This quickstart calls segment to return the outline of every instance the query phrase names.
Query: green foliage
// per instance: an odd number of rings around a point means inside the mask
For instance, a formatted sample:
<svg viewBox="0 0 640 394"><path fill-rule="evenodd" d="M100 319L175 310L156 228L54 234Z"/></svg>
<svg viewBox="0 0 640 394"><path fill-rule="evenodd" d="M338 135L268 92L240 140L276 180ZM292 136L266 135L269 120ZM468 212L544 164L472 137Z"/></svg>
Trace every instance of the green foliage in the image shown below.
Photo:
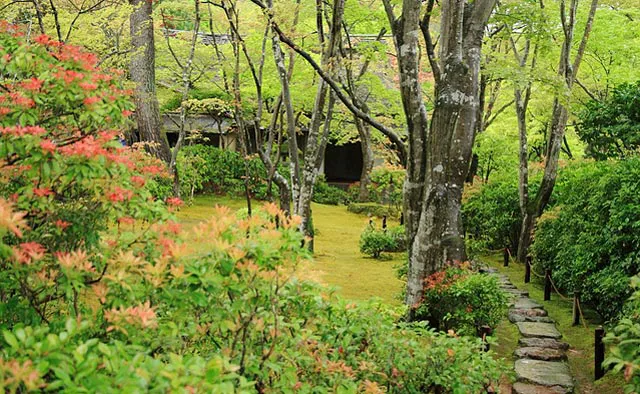
<svg viewBox="0 0 640 394"><path fill-rule="evenodd" d="M394 207L389 206L376 203L352 203L348 205L347 210L354 213L359 214L364 214L378 217L382 218L383 216L392 217L398 217L398 210Z"/></svg>
<svg viewBox="0 0 640 394"><path fill-rule="evenodd" d="M610 97L605 100L590 100L580 114L580 125L577 129L578 136L587 144L586 154L598 160L602 160L610 158L623 158L630 155L637 155L640 149L640 80L633 84L621 84L614 89Z"/></svg>
<svg viewBox="0 0 640 394"><path fill-rule="evenodd" d="M518 185L517 176L512 173L508 176L504 175L495 177L487 184L479 184L465 188L465 197L463 203L462 214L467 241L467 245L472 252L501 249L507 246L515 253L518 245L518 240L522 216L519 206ZM532 179L530 190L533 196L538 183Z"/></svg>
<svg viewBox="0 0 640 394"><path fill-rule="evenodd" d="M237 196L244 195L245 162L239 153L211 146L201 145L190 145L181 149L178 156L178 171L181 181L181 195L192 196L196 193L203 192L224 193ZM252 157L246 162L249 172L249 191L253 197L263 200L267 198L267 172L261 160L257 157Z"/></svg>
<svg viewBox="0 0 640 394"><path fill-rule="evenodd" d="M611 345L610 350L610 356L604 361L603 365L607 367L611 366L615 372L623 373L627 383L625 387L625 393L635 393L640 392L640 277L634 277L632 280L632 285L635 290L625 306L626 312L621 319L605 338L605 343Z"/></svg>
<svg viewBox="0 0 640 394"><path fill-rule="evenodd" d="M318 177L314 186L313 198L312 199L314 202L322 204L333 205L345 204L349 202L347 192L339 188L328 185L324 176L324 174L318 175Z"/></svg>
<svg viewBox="0 0 640 394"><path fill-rule="evenodd" d="M208 114L215 117L221 117L225 116L230 118L232 113L233 108L225 101L218 98L207 98L205 99L191 99L184 102L182 104L189 113L199 113Z"/></svg>
<svg viewBox="0 0 640 394"><path fill-rule="evenodd" d="M382 252L399 252L405 250L406 246L404 230L404 226L399 226L387 229L377 229L370 224L362 233L359 242L360 252L375 258L379 258Z"/></svg>
<svg viewBox="0 0 640 394"><path fill-rule="evenodd" d="M164 171L158 164L150 164L142 152L122 148L112 130L124 126L129 105L118 83L95 67L95 59L76 49L37 36L35 45L26 45L3 25L0 75L10 91L1 93L0 108L3 114L1 133L0 254L0 389L4 392L50 391L71 392L217 392L221 393L344 392L422 393L427 392L478 393L501 376L503 369L490 353L482 353L479 339L462 339L432 332L423 325L398 324L400 315L375 304L347 305L316 285L291 279L297 263L310 257L298 228L300 219L287 217L273 205L247 219L239 219L227 209L218 207L210 221L198 225L190 235L182 232L163 202L155 201L145 186L148 179ZM169 206L180 206L179 199L167 199Z"/></svg>
<svg viewBox="0 0 640 394"><path fill-rule="evenodd" d="M399 210L403 203L403 190L405 175L405 170L386 166L374 167L371 176L371 184L368 186L369 198L368 202L392 206ZM360 185L359 183L352 184L348 191L350 201L358 201Z"/></svg>
<svg viewBox="0 0 640 394"><path fill-rule="evenodd" d="M425 282L423 302L416 308L416 317L428 321L431 326L441 331L453 330L462 335L477 336L483 326L496 327L506 312L507 298L504 292L500 288L496 278L486 274L482 274L472 271L468 263L456 263L448 266L443 270L430 275Z"/></svg>
<svg viewBox="0 0 640 394"><path fill-rule="evenodd" d="M553 280L564 291L581 291L583 300L591 303L600 314L607 319L616 317L630 293L627 278L640 272L640 196L637 192L640 187L640 158L631 158L622 161L590 162L569 166L561 171L554 193L558 205L541 217L538 223L532 250L536 264L553 270Z"/></svg>

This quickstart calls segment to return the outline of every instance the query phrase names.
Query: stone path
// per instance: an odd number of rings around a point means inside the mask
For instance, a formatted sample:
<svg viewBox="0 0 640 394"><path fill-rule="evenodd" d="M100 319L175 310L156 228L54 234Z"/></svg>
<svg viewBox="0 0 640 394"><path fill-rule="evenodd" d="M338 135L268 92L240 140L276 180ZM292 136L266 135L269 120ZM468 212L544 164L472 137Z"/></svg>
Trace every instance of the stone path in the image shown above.
<svg viewBox="0 0 640 394"><path fill-rule="evenodd" d="M516 360L515 365L516 381L512 389L512 394L566 394L573 393L574 385L572 375L566 362L569 345L561 341L562 335L558 330L553 319L549 318L543 306L529 298L529 294L516 288L505 275L500 274L496 269L488 268L485 270L497 276L503 290L513 296L508 315L509 320L517 326L520 333L519 346L515 352Z"/></svg>

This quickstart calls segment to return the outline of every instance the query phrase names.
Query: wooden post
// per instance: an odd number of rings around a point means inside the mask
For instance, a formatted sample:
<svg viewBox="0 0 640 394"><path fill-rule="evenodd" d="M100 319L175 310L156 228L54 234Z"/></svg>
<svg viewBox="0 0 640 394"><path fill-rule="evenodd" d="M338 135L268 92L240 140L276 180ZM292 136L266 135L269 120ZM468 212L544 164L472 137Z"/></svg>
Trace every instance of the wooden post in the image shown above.
<svg viewBox="0 0 640 394"><path fill-rule="evenodd" d="M573 321L572 325L577 327L580 323L580 312L579 308L580 291L574 291L573 308Z"/></svg>
<svg viewBox="0 0 640 394"><path fill-rule="evenodd" d="M530 283L531 273L531 256L527 256L526 258L525 265L525 272L524 283Z"/></svg>
<svg viewBox="0 0 640 394"><path fill-rule="evenodd" d="M507 247L505 247L503 251L503 258L504 262L503 266L506 267L508 267L509 263L509 248Z"/></svg>
<svg viewBox="0 0 640 394"><path fill-rule="evenodd" d="M480 332L482 340L484 344L484 351L488 353L490 346L486 340L486 337L492 335L492 330L490 326L485 325L480 328Z"/></svg>
<svg viewBox="0 0 640 394"><path fill-rule="evenodd" d="M544 294L544 301L548 301L550 300L551 292L551 270L547 269L545 272Z"/></svg>
<svg viewBox="0 0 640 394"><path fill-rule="evenodd" d="M602 326L595 329L595 338L594 347L595 355L594 353L595 371L595 381L603 377L605 372L602 364L604 360L605 348L603 341L604 336L605 332Z"/></svg>

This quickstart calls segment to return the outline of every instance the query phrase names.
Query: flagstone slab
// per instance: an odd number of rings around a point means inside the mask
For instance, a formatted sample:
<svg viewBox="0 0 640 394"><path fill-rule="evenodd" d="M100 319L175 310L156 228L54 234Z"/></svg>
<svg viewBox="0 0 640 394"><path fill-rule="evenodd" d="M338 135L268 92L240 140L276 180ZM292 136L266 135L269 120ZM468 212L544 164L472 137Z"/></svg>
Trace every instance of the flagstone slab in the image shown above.
<svg viewBox="0 0 640 394"><path fill-rule="evenodd" d="M539 316L509 312L508 317L509 321L513 323L522 322L537 322L550 323L554 323L554 320L547 316Z"/></svg>
<svg viewBox="0 0 640 394"><path fill-rule="evenodd" d="M558 339L562 338L562 334L558 331L555 325L551 323L533 322L519 322L514 324L516 324L522 336L530 338L532 337L541 338L549 338Z"/></svg>
<svg viewBox="0 0 640 394"><path fill-rule="evenodd" d="M512 387L512 394L567 394L570 392L567 389L557 386L550 387L531 384L519 382L516 382Z"/></svg>
<svg viewBox="0 0 640 394"><path fill-rule="evenodd" d="M571 392L573 390L574 384L568 365L562 362L555 362L527 359L518 359L515 363L515 370L518 383L519 382L534 384L550 387L558 386L566 389Z"/></svg>
<svg viewBox="0 0 640 394"><path fill-rule="evenodd" d="M543 309L543 306L527 297L523 297L516 300L513 305L513 309Z"/></svg>
<svg viewBox="0 0 640 394"><path fill-rule="evenodd" d="M520 346L529 347L537 347L555 349L561 350L565 350L565 351L569 349L569 343L559 341L555 339L547 338L520 338L518 342Z"/></svg>
<svg viewBox="0 0 640 394"><path fill-rule="evenodd" d="M546 310L542 309L518 309L514 308L509 310L509 312L515 314L519 314L527 316L547 316L548 314Z"/></svg>
<svg viewBox="0 0 640 394"><path fill-rule="evenodd" d="M514 353L517 358L523 358L539 360L546 361L563 361L567 359L566 353L564 350L548 348L538 347L521 347L516 349Z"/></svg>
<svg viewBox="0 0 640 394"><path fill-rule="evenodd" d="M510 288L508 289L502 289L507 293L512 294L521 297L527 297L529 296L529 292L520 290L516 288L512 289Z"/></svg>

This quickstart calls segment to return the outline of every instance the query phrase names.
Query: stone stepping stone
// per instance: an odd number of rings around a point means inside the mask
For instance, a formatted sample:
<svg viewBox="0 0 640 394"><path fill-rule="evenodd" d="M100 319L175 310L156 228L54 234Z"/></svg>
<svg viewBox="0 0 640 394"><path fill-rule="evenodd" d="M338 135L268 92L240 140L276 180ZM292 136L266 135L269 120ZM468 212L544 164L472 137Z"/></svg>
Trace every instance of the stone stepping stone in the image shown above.
<svg viewBox="0 0 640 394"><path fill-rule="evenodd" d="M567 364L562 362L555 362L526 359L518 359L515 363L515 370L518 382L527 383L550 387L558 386L564 388L569 392L573 391L574 384Z"/></svg>
<svg viewBox="0 0 640 394"><path fill-rule="evenodd" d="M554 323L554 320L547 316L533 316L524 314L509 312L508 317L509 321L513 323L522 322L537 322L550 323Z"/></svg>
<svg viewBox="0 0 640 394"><path fill-rule="evenodd" d="M570 392L565 389L559 386L550 387L528 384L529 383L516 382L512 387L512 394L566 394Z"/></svg>
<svg viewBox="0 0 640 394"><path fill-rule="evenodd" d="M514 355L518 358L522 358L538 360L547 361L563 361L567 360L567 356L564 350L554 349L550 348L534 347L521 347L515 350Z"/></svg>
<svg viewBox="0 0 640 394"><path fill-rule="evenodd" d="M529 296L529 292L520 290L516 288L512 289L503 289L505 292L510 294L522 297L527 297Z"/></svg>
<svg viewBox="0 0 640 394"><path fill-rule="evenodd" d="M542 305L534 301L529 298L524 298L524 297L515 301L513 308L516 309L543 309Z"/></svg>
<svg viewBox="0 0 640 394"><path fill-rule="evenodd" d="M565 351L569 349L569 344L564 342L559 341L555 339L545 338L520 338L518 342L520 346L529 347L538 347L543 348L556 349Z"/></svg>
<svg viewBox="0 0 640 394"><path fill-rule="evenodd" d="M551 323L531 322L519 322L514 324L516 324L521 335L529 338L533 337L540 338L547 338L558 339L562 338L562 334L558 331L555 325Z"/></svg>
<svg viewBox="0 0 640 394"><path fill-rule="evenodd" d="M523 315L524 316L546 316L548 315L545 309L517 309L513 308L508 312L515 314Z"/></svg>

